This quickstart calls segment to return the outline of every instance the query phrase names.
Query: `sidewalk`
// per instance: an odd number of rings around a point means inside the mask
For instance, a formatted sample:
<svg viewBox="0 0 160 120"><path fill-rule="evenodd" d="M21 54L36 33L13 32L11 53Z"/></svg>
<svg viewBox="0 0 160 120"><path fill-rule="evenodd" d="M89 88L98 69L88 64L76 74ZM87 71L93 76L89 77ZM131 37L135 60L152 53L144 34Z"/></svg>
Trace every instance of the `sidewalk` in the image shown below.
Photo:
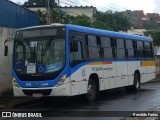
<svg viewBox="0 0 160 120"><path fill-rule="evenodd" d="M160 76L157 76L156 78L149 81L143 84L151 83L160 82Z"/></svg>
<svg viewBox="0 0 160 120"><path fill-rule="evenodd" d="M13 96L13 92L11 91L5 91L7 92L2 92L4 93L0 94L0 110L3 109L11 108L12 107L18 104L26 103L27 102L32 100L36 100L36 98L30 97L23 97L17 98Z"/></svg>

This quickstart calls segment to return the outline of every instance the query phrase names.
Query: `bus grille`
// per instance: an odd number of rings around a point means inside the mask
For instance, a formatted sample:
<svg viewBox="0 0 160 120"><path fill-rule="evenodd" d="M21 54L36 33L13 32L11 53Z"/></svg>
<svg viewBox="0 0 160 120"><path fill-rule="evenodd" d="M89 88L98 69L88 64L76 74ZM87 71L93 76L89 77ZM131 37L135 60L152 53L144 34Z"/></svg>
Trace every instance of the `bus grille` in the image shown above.
<svg viewBox="0 0 160 120"><path fill-rule="evenodd" d="M43 90L22 90L25 95L32 96L32 94L37 93L41 93L43 95L50 95L50 94L52 90L53 89L47 89Z"/></svg>

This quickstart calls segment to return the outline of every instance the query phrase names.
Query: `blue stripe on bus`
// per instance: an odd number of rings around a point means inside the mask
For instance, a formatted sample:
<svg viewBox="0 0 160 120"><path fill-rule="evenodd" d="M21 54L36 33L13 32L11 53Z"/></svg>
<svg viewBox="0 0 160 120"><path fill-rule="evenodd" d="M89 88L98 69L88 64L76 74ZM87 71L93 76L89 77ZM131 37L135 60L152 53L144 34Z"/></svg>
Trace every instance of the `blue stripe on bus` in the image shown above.
<svg viewBox="0 0 160 120"><path fill-rule="evenodd" d="M148 37L141 36L128 34L124 33L117 32L105 30L103 30L92 28L80 26L72 25L68 24L66 25L68 29L69 30L73 30L81 32L84 32L96 34L109 36L114 37L123 38L130 39L139 40L148 41L152 41L152 39Z"/></svg>

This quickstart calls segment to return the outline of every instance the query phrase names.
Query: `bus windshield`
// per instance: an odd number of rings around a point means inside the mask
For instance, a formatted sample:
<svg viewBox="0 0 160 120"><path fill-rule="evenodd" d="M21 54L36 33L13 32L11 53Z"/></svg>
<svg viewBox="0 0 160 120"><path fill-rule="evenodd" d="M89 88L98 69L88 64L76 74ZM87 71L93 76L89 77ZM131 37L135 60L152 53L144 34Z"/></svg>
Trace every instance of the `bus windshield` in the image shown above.
<svg viewBox="0 0 160 120"><path fill-rule="evenodd" d="M32 31L30 31L27 33L29 34L25 33L26 31L21 32L16 34L23 34L21 35L17 35L15 40L14 53L14 63L15 70L18 74L35 75L39 75L43 74L43 75L56 72L57 71L62 70L65 66L65 36L63 35L58 35L54 30L53 34L48 31L50 33L47 33L44 29L40 31L38 28L38 32L41 34L38 34L36 30ZM32 33L33 34L30 34L28 33Z"/></svg>

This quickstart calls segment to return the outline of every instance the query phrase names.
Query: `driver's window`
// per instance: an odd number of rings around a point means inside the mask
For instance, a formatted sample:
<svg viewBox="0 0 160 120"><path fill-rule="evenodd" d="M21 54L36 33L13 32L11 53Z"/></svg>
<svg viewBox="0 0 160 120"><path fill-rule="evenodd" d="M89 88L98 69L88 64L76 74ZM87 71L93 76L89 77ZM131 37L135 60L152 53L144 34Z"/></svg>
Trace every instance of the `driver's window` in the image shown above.
<svg viewBox="0 0 160 120"><path fill-rule="evenodd" d="M82 42L78 41L78 51L76 52L71 52L70 55L70 59L71 61L76 60L82 60L82 48L81 43Z"/></svg>

